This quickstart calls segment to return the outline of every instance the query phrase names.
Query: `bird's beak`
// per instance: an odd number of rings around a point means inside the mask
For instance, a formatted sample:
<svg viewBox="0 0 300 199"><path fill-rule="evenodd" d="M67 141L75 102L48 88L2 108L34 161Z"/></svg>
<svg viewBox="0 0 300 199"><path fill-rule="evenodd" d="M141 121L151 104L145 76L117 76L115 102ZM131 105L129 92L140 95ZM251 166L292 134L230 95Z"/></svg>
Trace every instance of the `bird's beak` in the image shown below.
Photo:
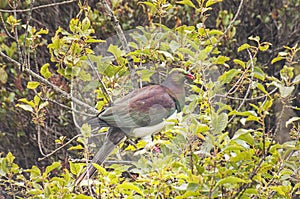
<svg viewBox="0 0 300 199"><path fill-rule="evenodd" d="M195 81L195 76L193 75L194 74L188 73L185 75L188 81L188 83L191 83L189 84L193 83L194 79Z"/></svg>

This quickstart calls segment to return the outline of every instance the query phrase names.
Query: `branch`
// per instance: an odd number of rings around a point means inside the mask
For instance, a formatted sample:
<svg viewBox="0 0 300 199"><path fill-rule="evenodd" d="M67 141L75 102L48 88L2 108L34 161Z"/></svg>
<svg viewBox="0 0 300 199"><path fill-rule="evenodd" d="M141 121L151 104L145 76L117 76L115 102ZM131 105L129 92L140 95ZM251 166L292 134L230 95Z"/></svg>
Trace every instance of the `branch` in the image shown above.
<svg viewBox="0 0 300 199"><path fill-rule="evenodd" d="M228 26L225 30L223 34L214 45L212 49L209 51L208 56L209 58L210 56L210 55L217 46L220 41L223 40L229 30L233 25L233 24L236 20L241 10L244 0L241 0L237 11L234 17L230 22Z"/></svg>
<svg viewBox="0 0 300 199"><path fill-rule="evenodd" d="M109 5L108 6L107 0L101 0L101 1L105 8L107 13L110 17L113 23L114 27L115 30L123 47L127 54L130 50L127 40L121 27L117 18L114 14L112 10ZM134 88L138 88L138 84L137 77L134 66L132 63L133 62L128 61L128 66L130 73L131 80Z"/></svg>
<svg viewBox="0 0 300 199"><path fill-rule="evenodd" d="M35 10L51 7L59 5L67 4L75 2L77 2L77 0L70 0L68 1L60 2L48 4L35 7L32 7L32 10L31 8L20 10L10 10L0 9L0 12L5 13L13 13L18 12L16 13L29 12Z"/></svg>
<svg viewBox="0 0 300 199"><path fill-rule="evenodd" d="M80 136L82 135L80 134L77 135L72 138L67 142L50 153L46 155L43 156L45 157L39 158L38 157L38 161L45 160L43 159L47 158L55 153L69 144L74 140Z"/></svg>
<svg viewBox="0 0 300 199"><path fill-rule="evenodd" d="M40 81L41 82L46 84L47 85L52 87L54 91L55 91L61 94L68 99L72 100L72 101L81 106L87 109L93 113L97 114L98 112L98 111L89 105L76 98L73 97L68 93L64 91L41 76L30 69L26 68L25 67L24 72L25 72L30 75L34 77ZM4 57L10 61L15 64L19 67L21 66L21 64L15 60L11 58L1 51L0 50L0 55Z"/></svg>

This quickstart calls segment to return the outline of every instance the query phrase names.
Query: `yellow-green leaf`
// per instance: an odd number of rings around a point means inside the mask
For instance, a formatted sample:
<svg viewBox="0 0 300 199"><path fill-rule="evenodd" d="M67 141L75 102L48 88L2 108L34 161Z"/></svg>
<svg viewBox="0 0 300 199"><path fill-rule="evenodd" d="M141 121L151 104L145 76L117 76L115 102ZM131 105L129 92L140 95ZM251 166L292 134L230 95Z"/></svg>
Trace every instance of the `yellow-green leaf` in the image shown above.
<svg viewBox="0 0 300 199"><path fill-rule="evenodd" d="M49 68L49 65L51 64L47 63L43 65L40 70L42 76L47 79L51 77L52 73L50 72L48 66Z"/></svg>
<svg viewBox="0 0 300 199"><path fill-rule="evenodd" d="M238 48L238 52L242 51L251 47L249 44L246 43L242 45Z"/></svg>
<svg viewBox="0 0 300 199"><path fill-rule="evenodd" d="M37 88L40 84L41 83L34 81L29 82L27 84L27 88L29 89L33 89Z"/></svg>

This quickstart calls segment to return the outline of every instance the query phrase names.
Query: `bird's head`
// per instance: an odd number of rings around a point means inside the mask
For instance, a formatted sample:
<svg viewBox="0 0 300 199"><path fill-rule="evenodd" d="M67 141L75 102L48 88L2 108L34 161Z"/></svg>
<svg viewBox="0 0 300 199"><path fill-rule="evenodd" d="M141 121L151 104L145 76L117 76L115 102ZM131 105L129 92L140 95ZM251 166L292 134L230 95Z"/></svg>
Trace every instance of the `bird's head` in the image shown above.
<svg viewBox="0 0 300 199"><path fill-rule="evenodd" d="M177 84L183 84L185 80L188 80L190 84L195 78L191 73L183 69L179 68L174 68L174 70L173 68L167 77L167 79L168 79L174 83Z"/></svg>

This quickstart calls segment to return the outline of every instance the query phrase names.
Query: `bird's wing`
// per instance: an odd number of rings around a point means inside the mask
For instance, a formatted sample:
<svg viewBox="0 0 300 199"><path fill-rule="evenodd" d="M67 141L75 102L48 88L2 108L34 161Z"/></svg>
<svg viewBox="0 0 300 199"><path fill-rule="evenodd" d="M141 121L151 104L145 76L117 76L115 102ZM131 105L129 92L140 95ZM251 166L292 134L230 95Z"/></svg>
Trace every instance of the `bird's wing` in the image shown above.
<svg viewBox="0 0 300 199"><path fill-rule="evenodd" d="M154 125L159 123L174 113L177 108L177 103L175 98L169 93L171 93L169 89L163 86L159 85L151 85L135 91L131 93L123 98L119 100L112 106L98 116L102 120L109 124L111 126L122 128L134 128Z"/></svg>

